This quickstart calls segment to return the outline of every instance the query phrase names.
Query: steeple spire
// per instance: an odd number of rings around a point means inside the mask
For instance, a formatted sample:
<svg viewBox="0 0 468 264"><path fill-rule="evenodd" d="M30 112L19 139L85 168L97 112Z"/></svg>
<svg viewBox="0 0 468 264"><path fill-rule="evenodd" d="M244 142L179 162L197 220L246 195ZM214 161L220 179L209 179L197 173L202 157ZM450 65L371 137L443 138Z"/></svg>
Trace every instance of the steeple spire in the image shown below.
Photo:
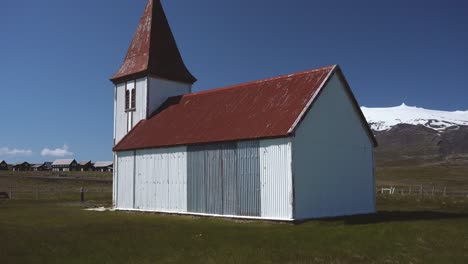
<svg viewBox="0 0 468 264"><path fill-rule="evenodd" d="M192 75L186 67L182 59L163 9L160 0L148 0L145 10L122 65L115 75L111 79L112 82L117 83L150 75L170 80L191 84L196 83L196 78Z"/></svg>

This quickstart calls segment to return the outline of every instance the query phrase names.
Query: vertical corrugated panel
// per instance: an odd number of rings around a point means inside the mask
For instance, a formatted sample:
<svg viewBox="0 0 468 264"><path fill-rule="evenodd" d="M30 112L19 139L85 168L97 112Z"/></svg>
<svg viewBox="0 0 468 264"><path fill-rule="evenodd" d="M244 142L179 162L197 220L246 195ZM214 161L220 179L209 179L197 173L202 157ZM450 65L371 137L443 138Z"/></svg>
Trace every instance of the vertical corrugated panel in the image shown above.
<svg viewBox="0 0 468 264"><path fill-rule="evenodd" d="M223 204L223 215L239 215L238 189L237 180L238 172L237 143L221 144L220 146L221 152L222 181L222 188L223 194L222 198Z"/></svg>
<svg viewBox="0 0 468 264"><path fill-rule="evenodd" d="M222 164L221 160L222 156L221 145L208 145L205 154L206 182L206 190L207 188L206 197L206 213L213 214L223 214L223 189Z"/></svg>
<svg viewBox="0 0 468 264"><path fill-rule="evenodd" d="M239 215L244 216L261 216L261 199L260 176L259 144L259 141L245 141L238 143L237 157L238 161L238 167L237 186L239 209Z"/></svg>
<svg viewBox="0 0 468 264"><path fill-rule="evenodd" d="M261 192L261 217L284 219L292 219L292 205L293 201L292 184L291 157L291 144L289 138L279 138L281 139L261 140L260 142Z"/></svg>
<svg viewBox="0 0 468 264"><path fill-rule="evenodd" d="M187 172L188 212L227 215L256 216L260 216L261 208L260 203L261 199L260 178L259 146L258 141L218 144L195 146L188 147L188 167Z"/></svg>
<svg viewBox="0 0 468 264"><path fill-rule="evenodd" d="M164 211L167 206L167 176L168 172L167 167L165 164L165 153L156 152L155 155L154 165L155 164L154 176L156 180L156 210L160 210Z"/></svg>
<svg viewBox="0 0 468 264"><path fill-rule="evenodd" d="M137 91L136 96L136 110L133 117L134 118L133 123L134 126L141 120L146 118L147 110L147 78L145 77L146 78L141 78L136 80L136 87Z"/></svg>
<svg viewBox="0 0 468 264"><path fill-rule="evenodd" d="M203 146L188 146L187 169L187 211L197 213L206 213L206 194L205 171L205 152Z"/></svg>
<svg viewBox="0 0 468 264"><path fill-rule="evenodd" d="M118 174L118 162L117 155L118 154L114 153L113 154L114 170L112 171L113 177L113 182L112 180L113 187L112 192L112 204L115 208L116 207L117 201L117 188L118 178L117 180Z"/></svg>
<svg viewBox="0 0 468 264"><path fill-rule="evenodd" d="M115 111L114 115L115 115L114 125L116 144L124 137L127 131L127 120L126 118L127 114L125 111L125 84L120 84L116 86L116 93L117 99L115 105Z"/></svg>
<svg viewBox="0 0 468 264"><path fill-rule="evenodd" d="M127 152L118 152L117 157L118 161L117 162L118 166L117 171L118 171L117 178L117 196L116 207L119 209L133 209L134 197L134 163L135 159L133 151L129 151Z"/></svg>
<svg viewBox="0 0 468 264"><path fill-rule="evenodd" d="M135 162L136 169L135 180L135 209L148 209L146 202L146 197L145 197L148 192L147 185L147 176L145 172L146 168L143 167L148 163L146 162L147 156L147 150L140 150L136 151Z"/></svg>
<svg viewBox="0 0 468 264"><path fill-rule="evenodd" d="M187 212L187 186L186 188L187 180L187 153L185 147L183 152L178 152L176 158L176 164L177 162L176 171L177 175L176 179L177 179L172 187L173 190L176 190L172 193L176 194L177 202L175 209L180 212Z"/></svg>
<svg viewBox="0 0 468 264"><path fill-rule="evenodd" d="M185 212L187 207L186 184L186 147L178 147L176 148L155 149L147 150L140 150L136 152L135 204L136 209L162 211Z"/></svg>
<svg viewBox="0 0 468 264"><path fill-rule="evenodd" d="M186 184L187 170L186 147L181 147L179 148L174 148L168 151L167 155L169 176L168 179L168 211L185 212L187 207L187 191Z"/></svg>

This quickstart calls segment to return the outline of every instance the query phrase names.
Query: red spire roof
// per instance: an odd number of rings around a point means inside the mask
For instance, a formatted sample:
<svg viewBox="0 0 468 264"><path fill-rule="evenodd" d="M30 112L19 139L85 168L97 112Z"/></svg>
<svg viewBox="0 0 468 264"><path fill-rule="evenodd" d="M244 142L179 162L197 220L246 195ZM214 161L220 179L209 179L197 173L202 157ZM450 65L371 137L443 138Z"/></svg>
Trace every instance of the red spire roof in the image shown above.
<svg viewBox="0 0 468 264"><path fill-rule="evenodd" d="M191 84L196 82L196 78L192 75L186 67L182 59L161 4L159 0L148 0L143 16L142 16L136 32L129 48L127 54L121 67L110 80L116 83L149 75L157 76L162 78Z"/></svg>

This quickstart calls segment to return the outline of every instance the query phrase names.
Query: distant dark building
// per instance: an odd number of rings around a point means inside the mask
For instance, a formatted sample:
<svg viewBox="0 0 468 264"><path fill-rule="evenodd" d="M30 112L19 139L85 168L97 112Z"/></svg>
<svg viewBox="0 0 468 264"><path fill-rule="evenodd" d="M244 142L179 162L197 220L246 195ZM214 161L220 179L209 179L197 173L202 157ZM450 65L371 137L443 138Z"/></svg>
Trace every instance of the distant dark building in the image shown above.
<svg viewBox="0 0 468 264"><path fill-rule="evenodd" d="M0 163L0 171L4 171L9 169L8 166L8 164L3 160L1 160Z"/></svg>
<svg viewBox="0 0 468 264"><path fill-rule="evenodd" d="M52 162L45 162L41 164L37 164L31 165L31 171L49 171L51 170Z"/></svg>
<svg viewBox="0 0 468 264"><path fill-rule="evenodd" d="M30 170L33 171L42 171L43 165L44 164L31 164Z"/></svg>
<svg viewBox="0 0 468 264"><path fill-rule="evenodd" d="M49 171L53 170L52 169L52 162L44 162L44 170Z"/></svg>
<svg viewBox="0 0 468 264"><path fill-rule="evenodd" d="M72 171L78 171L79 169L79 164L73 159L63 159L61 160L57 160L52 163L52 171L56 171L61 172L61 171L65 172Z"/></svg>
<svg viewBox="0 0 468 264"><path fill-rule="evenodd" d="M91 160L86 160L84 161L80 161L79 163L80 171L92 171L94 170L93 163L92 165Z"/></svg>
<svg viewBox="0 0 468 264"><path fill-rule="evenodd" d="M31 167L31 165L27 162L19 162L14 165L13 166L13 171L29 171Z"/></svg>
<svg viewBox="0 0 468 264"><path fill-rule="evenodd" d="M113 172L113 162L111 161L99 161L94 164L95 171L104 172Z"/></svg>

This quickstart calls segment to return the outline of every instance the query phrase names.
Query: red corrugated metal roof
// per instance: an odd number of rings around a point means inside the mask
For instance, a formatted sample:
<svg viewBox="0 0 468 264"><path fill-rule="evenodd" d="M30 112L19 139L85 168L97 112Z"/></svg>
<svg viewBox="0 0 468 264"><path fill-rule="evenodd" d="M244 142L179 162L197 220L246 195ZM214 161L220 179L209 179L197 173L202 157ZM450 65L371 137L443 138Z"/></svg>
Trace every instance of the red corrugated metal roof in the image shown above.
<svg viewBox="0 0 468 264"><path fill-rule="evenodd" d="M303 116L315 97L328 79L336 67L329 66L313 70L219 89L195 93L169 98L159 110L150 118L141 122L123 138L114 149L115 151L183 145L240 140L288 136Z"/></svg>
<svg viewBox="0 0 468 264"><path fill-rule="evenodd" d="M116 83L148 75L153 75L167 79L191 84L196 82L196 78L187 69L182 59L161 4L159 0L148 0L146 7L128 51L123 63L119 70L110 80Z"/></svg>

